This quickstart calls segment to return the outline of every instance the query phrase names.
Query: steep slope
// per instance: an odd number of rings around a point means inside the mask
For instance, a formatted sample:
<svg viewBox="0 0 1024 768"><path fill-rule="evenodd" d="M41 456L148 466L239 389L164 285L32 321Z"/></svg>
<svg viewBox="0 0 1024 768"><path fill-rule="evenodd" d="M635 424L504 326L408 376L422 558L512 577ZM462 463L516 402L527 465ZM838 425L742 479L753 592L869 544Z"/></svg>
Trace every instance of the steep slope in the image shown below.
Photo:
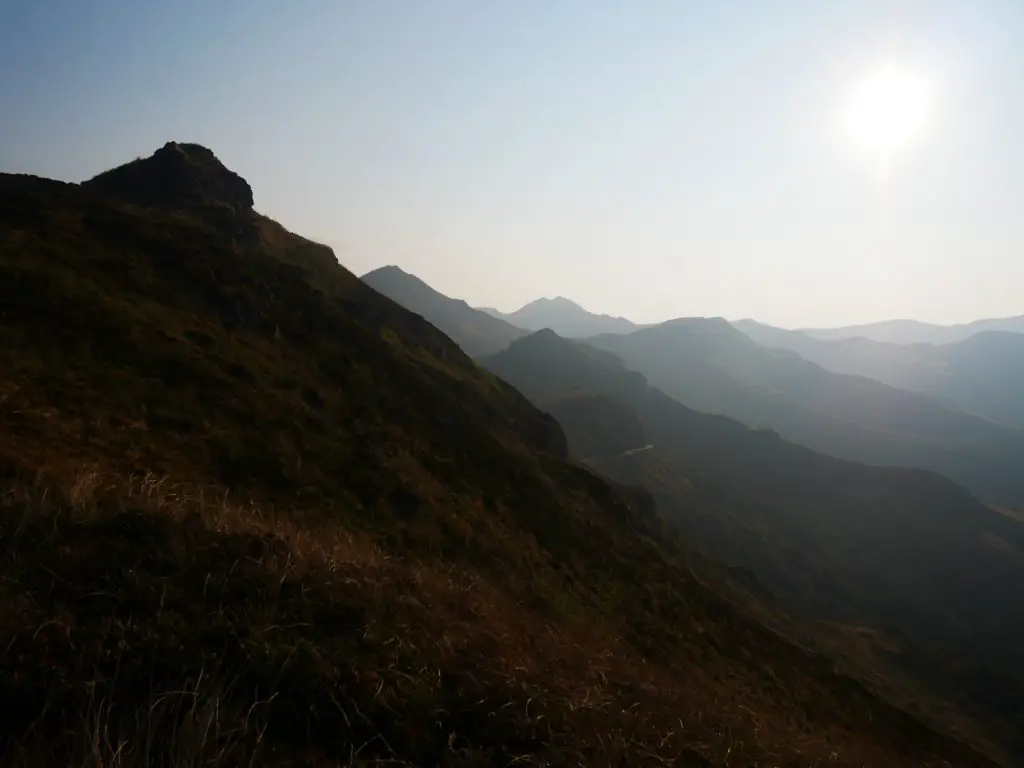
<svg viewBox="0 0 1024 768"><path fill-rule="evenodd" d="M787 765L982 766L992 763L954 738L939 734L734 607L693 577L684 551L660 533L638 494L622 492L565 459L566 441L557 424L509 386L479 368L436 328L382 296L338 265L330 250L297 237L235 200L223 200L201 180L228 177L216 158L194 145L174 145L82 187L26 176L0 176L0 601L0 704L0 763L10 765L125 764L410 765ZM210 192L177 194L166 177L193 178L180 189Z"/></svg>
<svg viewBox="0 0 1024 768"><path fill-rule="evenodd" d="M681 319L623 336L601 336L589 342L616 354L669 395L697 410L728 415L749 425L777 430L782 436L829 455L877 465L917 467L940 472L989 501L1014 506L1024 502L1024 478L1018 470L1024 461L1024 430L1009 428L956 410L919 393L897 389L866 378L834 374L789 352L765 349L721 319Z"/></svg>
<svg viewBox="0 0 1024 768"><path fill-rule="evenodd" d="M570 300L563 297L538 299L507 315L501 317L517 327L533 330L550 329L564 337L579 338L609 333L613 334L628 333L641 327L624 318L592 313Z"/></svg>
<svg viewBox="0 0 1024 768"><path fill-rule="evenodd" d="M733 325L762 346L789 350L831 371L867 377L894 386L931 395L959 409L1011 426L1024 427L1024 333L984 331L956 343L899 345L858 338L826 340L749 321L742 321Z"/></svg>
<svg viewBox="0 0 1024 768"><path fill-rule="evenodd" d="M485 311L474 309L462 300L452 299L436 291L420 279L394 266L388 266L366 273L361 279L376 290L406 308L420 315L451 338L469 355L478 357L499 351L529 332L490 315Z"/></svg>
<svg viewBox="0 0 1024 768"><path fill-rule="evenodd" d="M581 458L620 455L643 449L648 445L642 423L631 409L614 399L602 394L594 394L578 388L574 388L537 401L538 406L555 417L565 430L571 455Z"/></svg>
<svg viewBox="0 0 1024 768"><path fill-rule="evenodd" d="M635 414L652 449L621 455L613 445L589 462L608 476L649 489L662 512L708 552L728 563L749 568L766 587L819 618L892 628L926 647L938 648L969 663L953 676L977 703L1013 720L1024 710L1021 682L1017 677L1024 634L1024 613L1014 587L1024 576L1024 526L975 502L968 493L936 475L912 470L868 467L816 454L764 430L752 430L728 418L701 414L686 408L606 356L548 333L520 339L505 351L483 361L486 366L542 404L569 387L614 399ZM565 420L571 443L577 425ZM999 672L979 672L991 662Z"/></svg>
<svg viewBox="0 0 1024 768"><path fill-rule="evenodd" d="M1002 332L1024 333L1024 315L1010 317L985 319L963 324L944 326L913 320L896 320L830 329L799 329L805 335L824 340L863 338L881 342L900 344L915 344L919 343L944 344L962 341L976 334L989 331Z"/></svg>

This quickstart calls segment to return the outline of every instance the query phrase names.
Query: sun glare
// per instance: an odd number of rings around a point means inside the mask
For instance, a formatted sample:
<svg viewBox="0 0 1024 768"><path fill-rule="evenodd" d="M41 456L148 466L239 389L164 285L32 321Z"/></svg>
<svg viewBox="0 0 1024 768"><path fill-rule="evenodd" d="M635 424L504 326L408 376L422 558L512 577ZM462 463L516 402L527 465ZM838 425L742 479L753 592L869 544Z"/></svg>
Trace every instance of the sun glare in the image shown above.
<svg viewBox="0 0 1024 768"><path fill-rule="evenodd" d="M860 83L851 94L845 110L844 123L847 134L864 149L876 153L886 160L896 151L910 143L922 130L929 112L929 94L927 85L921 77L890 62Z"/></svg>

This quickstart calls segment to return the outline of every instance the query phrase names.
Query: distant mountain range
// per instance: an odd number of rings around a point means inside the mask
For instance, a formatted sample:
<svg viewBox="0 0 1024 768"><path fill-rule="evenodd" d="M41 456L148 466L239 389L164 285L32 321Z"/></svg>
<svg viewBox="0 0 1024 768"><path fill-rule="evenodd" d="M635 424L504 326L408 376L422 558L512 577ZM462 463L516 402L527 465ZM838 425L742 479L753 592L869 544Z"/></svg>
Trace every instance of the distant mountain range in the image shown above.
<svg viewBox="0 0 1024 768"><path fill-rule="evenodd" d="M749 320L734 323L735 327L763 346L789 350L832 371L864 376L895 386L936 396L952 406L1007 425L1024 427L1024 333L1001 331L981 331L962 340L945 344L899 344L876 341L863 337L828 340L812 337L802 332L783 330Z"/></svg>
<svg viewBox="0 0 1024 768"><path fill-rule="evenodd" d="M414 275L407 273L395 266L385 266L361 276L364 282L408 309L421 315L445 333L471 356L481 357L504 349L514 340L536 330L550 329L565 337L584 337L608 333L628 333L641 327L626 319L594 314L565 298L539 299L510 314L504 314L493 308L475 309L462 300L445 296Z"/></svg>
<svg viewBox="0 0 1024 768"><path fill-rule="evenodd" d="M914 650L892 656L899 668L931 684L942 678L951 697L966 696L1003 715L1024 707L1024 687L1001 676L1017 664L1016 644L1024 641L1024 619L1018 613L1016 594L1006 587L1024 576L1024 529L1016 519L983 506L939 473L966 485L983 498L1019 505L1024 499L1024 482L1018 477L1024 450L1024 432L964 413L929 396L892 387L864 377L837 374L788 351L765 348L720 319L693 318L649 327L614 325L615 331L569 342L550 329L520 336L495 354L478 356L482 364L518 388L562 424L572 454L615 482L649 490L661 514L711 556L751 573L753 591L790 600L811 615L840 622L864 620L928 645L938 642L952 655L969 654L972 664L949 667ZM460 322L446 326L456 343L503 347L513 325L488 322L514 316L474 309L436 292L419 290L409 308L442 325L457 306ZM608 321L580 322L581 308L563 305L577 320L564 326L576 333ZM991 661L1002 671L995 676L983 669Z"/></svg>
<svg viewBox="0 0 1024 768"><path fill-rule="evenodd" d="M938 472L969 488L985 500L1011 506L1024 506L1024 431L964 412L951 402L865 377L834 372L791 351L766 348L720 318L683 318L658 325L589 337L589 346L611 352L679 402L698 411L729 416L751 426L777 430L783 437L829 455L876 465L917 467ZM363 277L374 287L438 326L469 353L481 358L499 351L528 332L459 300L444 296L413 276L391 266ZM607 322L568 301L533 302L531 312L563 310L577 320L567 326L579 330L590 316L595 327ZM803 340L809 346L878 344L864 340L833 342L815 340L797 332L779 331L774 337ZM999 374L976 377L995 392L1004 380L1012 381L1013 365L1007 364ZM1006 409L1024 408L1024 398L1012 387L1005 391ZM1024 335L1000 334L1009 344L1024 344ZM977 355L964 354L960 368L968 371ZM983 334L964 344L981 347L990 334ZM914 348L882 346L895 352ZM762 326L763 337L776 330Z"/></svg>
<svg viewBox="0 0 1024 768"><path fill-rule="evenodd" d="M501 349L514 338L521 337L526 332L551 329L564 338L585 338L606 334L625 334L658 324L638 324L626 318L594 313L565 297L539 298L510 313L505 313L491 307L477 307L477 311L502 321L518 330L490 324L464 311L473 308L465 301L444 296L413 275L406 273L396 266L385 266L365 274L362 279L383 293L406 306L418 305L421 309L414 310L425 316L430 312L446 316L453 335L465 336L464 350L479 347L482 355L497 344ZM963 324L945 326L913 320L895 320L835 328L807 328L794 331L769 326L750 319L735 321L733 325L753 337L762 330L826 341L862 339L897 345L926 344L940 345L956 343L986 332L1024 333L1024 315L1010 317L983 319ZM777 342L779 337L762 336L754 338L760 343L789 348ZM484 340L474 345L468 338L473 334ZM443 310L440 306L450 302L453 306Z"/></svg>
<svg viewBox="0 0 1024 768"><path fill-rule="evenodd" d="M756 343L722 319L691 318L678 320L625 335L605 335L588 340L591 344L620 356L624 362L681 403L700 411L727 415L751 426L775 429L784 437L829 455L876 465L911 466L939 472L964 485L986 500L1011 505L1024 505L1024 430L1004 426L950 407L927 395L900 389L863 377L834 373L789 351L768 349Z"/></svg>
<svg viewBox="0 0 1024 768"><path fill-rule="evenodd" d="M968 493L936 474L908 469L872 467L827 457L779 437L770 430L752 429L730 418L700 413L681 404L614 357L583 342L564 340L548 330L515 341L508 349L483 360L484 365L557 416L572 446L582 446L580 457L597 470L621 482L643 486L654 494L660 511L713 556L749 569L770 589L817 616L841 620L859 615L928 643L939 640L961 651L986 636L985 645L1010 665L1024 639L1024 617L1015 586L1024 576L1024 525L977 503ZM706 341L719 337L719 324L701 326ZM640 451L624 450L626 433ZM566 401L575 402L567 414Z"/></svg>
<svg viewBox="0 0 1024 768"><path fill-rule="evenodd" d="M961 341L983 332L992 331L1024 333L1024 315L1003 318L983 319L964 324L946 325L931 324L915 320L901 319L829 329L815 328L800 329L801 333L814 338L829 340L864 338L876 341L898 344L914 344L919 343L946 344Z"/></svg>
<svg viewBox="0 0 1024 768"><path fill-rule="evenodd" d="M642 327L627 319L604 314L593 314L576 303L564 297L538 299L509 314L504 314L492 308L484 308L482 311L506 321L514 325L531 331L549 329L566 338L580 338L609 333L628 333Z"/></svg>

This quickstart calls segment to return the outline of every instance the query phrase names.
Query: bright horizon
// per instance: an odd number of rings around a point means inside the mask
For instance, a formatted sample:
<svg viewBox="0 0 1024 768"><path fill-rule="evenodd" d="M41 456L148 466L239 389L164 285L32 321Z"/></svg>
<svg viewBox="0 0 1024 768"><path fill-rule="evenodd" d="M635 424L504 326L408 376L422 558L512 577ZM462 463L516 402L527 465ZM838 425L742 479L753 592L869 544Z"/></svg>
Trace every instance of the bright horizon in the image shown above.
<svg viewBox="0 0 1024 768"><path fill-rule="evenodd" d="M748 318L783 327L832 327L908 318L945 325L1024 313L1020 261L1024 251L1024 4L1011 0L816 2L730 2L541 0L486 4L463 0L271 4L189 0L171 5L13 0L0 10L0 169L79 181L175 140L202 143L252 184L257 208L302 235L332 245L342 264L358 274L393 263L448 295L508 312L539 297L565 296L590 310L646 323L682 316Z"/></svg>

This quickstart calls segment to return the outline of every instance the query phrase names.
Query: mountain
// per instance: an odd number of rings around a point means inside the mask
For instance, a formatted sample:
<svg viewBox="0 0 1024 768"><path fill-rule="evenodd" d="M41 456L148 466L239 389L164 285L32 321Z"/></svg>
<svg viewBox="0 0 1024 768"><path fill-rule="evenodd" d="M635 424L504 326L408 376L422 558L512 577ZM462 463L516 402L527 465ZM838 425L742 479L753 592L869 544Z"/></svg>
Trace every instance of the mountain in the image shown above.
<svg viewBox="0 0 1024 768"><path fill-rule="evenodd" d="M576 388L558 392L537 401L538 406L555 417L565 430L571 455L581 458L620 455L633 451L642 450L648 445L642 423L630 408L603 394L597 394Z"/></svg>
<svg viewBox="0 0 1024 768"><path fill-rule="evenodd" d="M492 309L483 310L516 326L534 331L548 328L562 336L579 338L609 333L613 334L628 333L641 327L624 318L592 313L570 300L563 297L538 299L507 315L502 314Z"/></svg>
<svg viewBox="0 0 1024 768"><path fill-rule="evenodd" d="M436 291L420 279L403 271L395 266L386 266L363 275L361 279L376 290L406 308L422 316L452 339L469 355L477 357L496 352L508 346L513 340L525 336L527 332L489 314L471 307L464 301L450 298Z"/></svg>
<svg viewBox="0 0 1024 768"><path fill-rule="evenodd" d="M162 207L172 209L227 209L244 220L254 207L253 192L246 180L221 164L210 149L194 143L169 142L144 161L128 163L100 174L82 184L88 189L124 199L138 205Z"/></svg>
<svg viewBox="0 0 1024 768"><path fill-rule="evenodd" d="M801 333L814 338L826 340L835 340L861 338L882 342L898 344L916 344L921 343L944 344L962 341L980 333L990 331L1024 333L1024 315L1002 318L984 319L968 323L944 326L913 320L894 320L830 329L800 329Z"/></svg>
<svg viewBox="0 0 1024 768"><path fill-rule="evenodd" d="M939 345L933 344L899 345L857 338L830 341L811 337L799 332L780 329L747 320L734 323L735 327L763 346L789 350L831 371L867 377L895 386L932 395L957 408L1010 426L1024 427L1024 333L986 331L978 333L962 341Z"/></svg>
<svg viewBox="0 0 1024 768"><path fill-rule="evenodd" d="M1024 461L1024 430L1010 428L951 408L925 395L891 387L866 378L833 373L790 352L765 349L721 319L692 318L673 321L626 335L607 335L588 340L595 346L616 354L669 395L695 410L729 416L751 426L772 428L786 438L832 456L877 465L918 467L946 475L987 501L1009 506L1024 504L1024 478L1018 470Z"/></svg>
<svg viewBox="0 0 1024 768"><path fill-rule="evenodd" d="M509 349L484 360L484 365L542 405L569 391L609 399L634 415L643 432L631 438L640 450L621 451L622 444L607 440L602 454L587 431L591 423L604 421L596 407L592 420L562 419L572 446L578 432L587 436L588 463L617 481L641 485L652 493L662 514L716 559L749 570L767 589L819 619L888 628L922 646L937 646L970 664L955 663L949 673L928 672L929 679L957 680L958 695L968 695L1012 719L1024 710L1024 688L1016 673L1023 658L1024 614L1014 586L1024 577L1024 524L979 504L970 494L939 475L911 469L872 467L827 457L788 441L768 430L752 429L726 417L696 413L647 383L643 376L597 350L541 332L515 342ZM919 675L925 655L909 651L899 662ZM991 663L1000 670L996 676L978 671ZM979 691L984 679L993 687ZM714 325L704 326L714 337Z"/></svg>
<svg viewBox="0 0 1024 768"><path fill-rule="evenodd" d="M980 754L975 736L906 711L760 619L729 581L700 578L687 547L656 519L649 493L608 482L568 459L565 434L553 419L466 356L446 334L376 291L341 266L328 248L299 237L254 210L242 187L208 149L173 143L81 186L29 176L0 175L0 639L0 762L6 765L685 765L988 766L1009 761ZM933 507L973 503L955 488L943 488Z"/></svg>

